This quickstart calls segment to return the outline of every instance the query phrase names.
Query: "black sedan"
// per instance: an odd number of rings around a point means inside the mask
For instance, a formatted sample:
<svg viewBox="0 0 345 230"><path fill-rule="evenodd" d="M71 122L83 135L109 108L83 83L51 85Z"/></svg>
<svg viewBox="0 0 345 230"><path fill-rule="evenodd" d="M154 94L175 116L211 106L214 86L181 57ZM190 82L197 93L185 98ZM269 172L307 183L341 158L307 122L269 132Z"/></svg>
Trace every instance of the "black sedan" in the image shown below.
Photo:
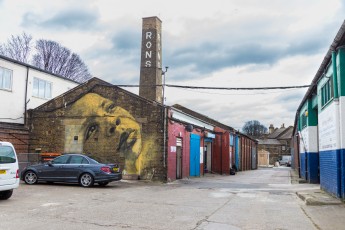
<svg viewBox="0 0 345 230"><path fill-rule="evenodd" d="M91 187L94 183L98 183L101 186L106 186L109 182L113 181L117 181L122 179L122 175L119 171L118 165L110 165L98 163L97 161L87 156L80 154L65 154L54 159L46 163L34 165L29 166L22 171L21 178L25 183L31 185L36 183L40 181L51 182L80 183L79 184L84 187Z"/></svg>

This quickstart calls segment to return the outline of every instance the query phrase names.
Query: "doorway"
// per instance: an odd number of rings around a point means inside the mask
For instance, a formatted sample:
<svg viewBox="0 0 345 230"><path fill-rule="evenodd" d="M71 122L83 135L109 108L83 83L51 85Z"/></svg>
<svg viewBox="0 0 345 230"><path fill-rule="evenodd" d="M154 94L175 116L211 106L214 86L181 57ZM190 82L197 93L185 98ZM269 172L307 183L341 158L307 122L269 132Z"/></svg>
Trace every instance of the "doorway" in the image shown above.
<svg viewBox="0 0 345 230"><path fill-rule="evenodd" d="M176 141L176 179L182 179L182 140L181 138L177 138Z"/></svg>
<svg viewBox="0 0 345 230"><path fill-rule="evenodd" d="M204 172L206 173L210 173L212 170L211 166L212 164L212 142L205 142L204 147Z"/></svg>

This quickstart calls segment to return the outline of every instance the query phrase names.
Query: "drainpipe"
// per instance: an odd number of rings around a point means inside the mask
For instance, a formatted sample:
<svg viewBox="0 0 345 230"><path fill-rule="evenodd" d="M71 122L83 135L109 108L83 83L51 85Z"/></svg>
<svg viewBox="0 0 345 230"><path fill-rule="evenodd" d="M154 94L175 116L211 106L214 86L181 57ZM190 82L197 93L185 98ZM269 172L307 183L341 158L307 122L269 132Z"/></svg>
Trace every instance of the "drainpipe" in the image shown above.
<svg viewBox="0 0 345 230"><path fill-rule="evenodd" d="M336 123L339 124L340 124L340 116L339 101L338 86L337 67L337 63L336 58L337 52L333 50L332 53L332 59L333 77L333 82L334 96L334 100L336 112ZM336 148L339 149L340 149L340 125L337 125L337 129L336 136L337 143Z"/></svg>
<svg viewBox="0 0 345 230"><path fill-rule="evenodd" d="M336 55L336 51L333 50L332 53L332 62L333 66L332 64L333 70L333 81L334 95L334 99L338 99L339 98L338 89L338 85L337 80L338 82L337 71Z"/></svg>
<svg viewBox="0 0 345 230"><path fill-rule="evenodd" d="M340 117L341 117L340 113L339 102L338 85L337 80L338 80L337 73L337 69L336 56L337 54L335 50L332 50L332 57L333 77L333 81L334 97L336 121L337 122L335 123L340 125L336 125L336 149L340 149L341 148L341 144L340 123ZM339 174L337 175L341 175L341 167L339 167L340 165L338 164L338 169L337 169ZM337 194L341 194L341 188L338 188ZM338 176L337 181L339 183L341 179Z"/></svg>
<svg viewBox="0 0 345 230"><path fill-rule="evenodd" d="M223 133L221 133L221 156L220 154L221 158L220 156L221 162L221 166L220 164L221 168L221 176L223 173L222 161L222 157L223 151L222 153L223 147L222 145L223 141Z"/></svg>
<svg viewBox="0 0 345 230"><path fill-rule="evenodd" d="M163 125L163 143L164 141L163 148L163 167L166 168L166 141L167 137L166 139L167 134L166 136L167 128L166 130L167 120L167 108L165 107L163 107L164 111L164 116L163 120L164 118Z"/></svg>
<svg viewBox="0 0 345 230"><path fill-rule="evenodd" d="M27 99L28 83L29 72L29 68L27 65L27 70L26 81L25 94L24 109L24 126L26 126L27 120L26 122L27 118Z"/></svg>

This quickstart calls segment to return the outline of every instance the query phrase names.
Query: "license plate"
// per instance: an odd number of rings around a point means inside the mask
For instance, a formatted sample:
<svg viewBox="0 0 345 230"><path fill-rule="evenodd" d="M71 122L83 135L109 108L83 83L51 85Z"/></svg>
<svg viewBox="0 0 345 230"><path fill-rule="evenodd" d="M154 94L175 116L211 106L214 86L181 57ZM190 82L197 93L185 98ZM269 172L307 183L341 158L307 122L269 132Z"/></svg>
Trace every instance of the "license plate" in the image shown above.
<svg viewBox="0 0 345 230"><path fill-rule="evenodd" d="M114 167L113 170L115 172L119 172L119 168L118 167Z"/></svg>
<svg viewBox="0 0 345 230"><path fill-rule="evenodd" d="M6 174L6 170L0 170L0 174Z"/></svg>

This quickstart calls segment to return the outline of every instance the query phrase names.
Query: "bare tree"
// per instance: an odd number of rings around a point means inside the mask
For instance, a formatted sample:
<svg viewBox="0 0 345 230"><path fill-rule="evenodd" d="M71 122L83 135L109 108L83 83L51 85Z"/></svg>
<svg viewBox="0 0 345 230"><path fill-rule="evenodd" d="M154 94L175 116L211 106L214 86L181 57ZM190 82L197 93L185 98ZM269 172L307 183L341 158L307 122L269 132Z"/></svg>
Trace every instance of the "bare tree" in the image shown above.
<svg viewBox="0 0 345 230"><path fill-rule="evenodd" d="M27 34L24 31L21 35L17 35L17 36L12 35L10 39L8 39L7 43L1 44L0 47L0 54L22 62L27 63L30 53L32 45L32 36Z"/></svg>
<svg viewBox="0 0 345 230"><path fill-rule="evenodd" d="M87 67L77 54L73 53L67 48L62 46L58 43L54 41L41 39L36 42L35 50L36 48L36 53L33 57L33 65L37 67L48 71L65 77L74 80L78 82L83 82L89 80L91 77Z"/></svg>
<svg viewBox="0 0 345 230"><path fill-rule="evenodd" d="M264 134L267 133L267 127L266 127L259 122L260 121L254 120L250 120L252 121L247 121L242 128L243 133L244 133L251 136L255 137L259 137Z"/></svg>

